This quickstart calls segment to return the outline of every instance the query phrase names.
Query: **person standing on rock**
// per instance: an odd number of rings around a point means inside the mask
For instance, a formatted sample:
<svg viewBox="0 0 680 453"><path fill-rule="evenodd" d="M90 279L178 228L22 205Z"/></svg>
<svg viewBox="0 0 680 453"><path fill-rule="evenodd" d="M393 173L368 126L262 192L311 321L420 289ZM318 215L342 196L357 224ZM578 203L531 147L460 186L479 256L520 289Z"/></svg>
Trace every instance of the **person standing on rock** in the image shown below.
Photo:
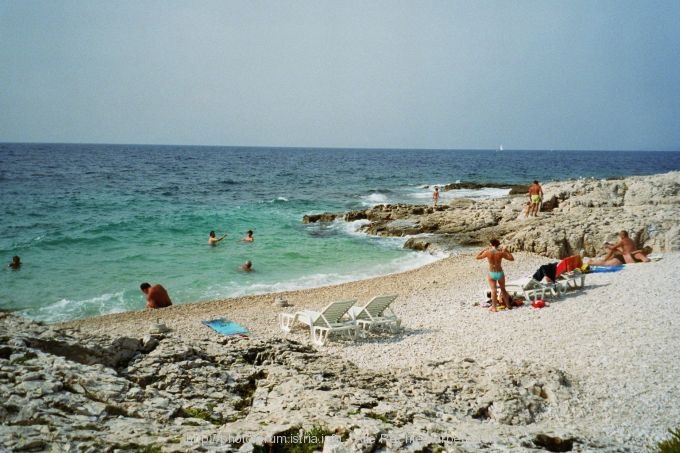
<svg viewBox="0 0 680 453"><path fill-rule="evenodd" d="M166 290L162 285L158 284L152 286L148 283L144 282L140 286L141 291L145 294L147 299L147 303L146 307L149 308L154 309L167 307L172 305L170 298Z"/></svg>
<svg viewBox="0 0 680 453"><path fill-rule="evenodd" d="M531 207L529 211L529 216L537 216L543 196L542 188L537 180L534 180L532 185L529 188L528 194L530 199Z"/></svg>
<svg viewBox="0 0 680 453"><path fill-rule="evenodd" d="M439 198L440 196L439 187L435 185L434 190L432 197L433 201L433 206L436 207L437 207Z"/></svg>
<svg viewBox="0 0 680 453"><path fill-rule="evenodd" d="M510 261L514 261L513 255L503 247L500 246L500 241L494 238L490 242L490 247L480 251L476 257L479 260L486 258L489 264L489 269L487 277L487 281L490 287L491 291L492 306L489 311L497 312L497 285L500 287L502 300L507 309L511 309L510 298L505 287L505 277L501 263L503 259Z"/></svg>

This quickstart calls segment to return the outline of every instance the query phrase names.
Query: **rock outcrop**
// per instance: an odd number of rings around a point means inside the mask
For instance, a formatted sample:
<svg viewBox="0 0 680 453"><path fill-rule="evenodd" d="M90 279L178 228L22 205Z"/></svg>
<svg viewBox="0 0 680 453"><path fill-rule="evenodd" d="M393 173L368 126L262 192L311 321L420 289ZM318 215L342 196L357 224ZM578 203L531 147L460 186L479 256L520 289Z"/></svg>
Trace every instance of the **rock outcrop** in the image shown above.
<svg viewBox="0 0 680 453"><path fill-rule="evenodd" d="M539 216L526 218L523 213L527 200L526 195L510 195L501 199L481 200L456 199L449 204L435 207L423 205L378 205L362 211L354 211L343 214L324 214L313 217L318 221L340 218L349 221L364 219L369 221L360 228L372 235L409 237L404 246L417 250L447 250L457 247L486 245L492 237L497 237L513 251L527 251L558 259L583 251L587 257L602 254L604 241L616 241L617 232L626 229L640 247L650 245L657 252L680 250L680 172L671 172L666 174L605 180L584 179L544 184L545 199ZM315 221L311 215L306 221Z"/></svg>
<svg viewBox="0 0 680 453"><path fill-rule="evenodd" d="M282 339L260 340L227 338L188 344L173 334L146 337L142 339L95 337L76 330L62 330L0 312L0 394L0 449L11 451L184 451L201 448L205 451L288 451L285 443L315 443L326 451L373 451L385 448L412 451L429 451L454 447L461 451L475 451L489 444L488 436L482 440L479 427L487 423L499 426L496 445L542 448L547 441L607 445L572 435L542 432L541 422L565 414L578 396L580 386L563 371L532 363L513 363L503 360L478 363L472 359L431 363L425 366L379 372L358 369L355 365L296 342ZM500 426L525 428L514 433Z"/></svg>

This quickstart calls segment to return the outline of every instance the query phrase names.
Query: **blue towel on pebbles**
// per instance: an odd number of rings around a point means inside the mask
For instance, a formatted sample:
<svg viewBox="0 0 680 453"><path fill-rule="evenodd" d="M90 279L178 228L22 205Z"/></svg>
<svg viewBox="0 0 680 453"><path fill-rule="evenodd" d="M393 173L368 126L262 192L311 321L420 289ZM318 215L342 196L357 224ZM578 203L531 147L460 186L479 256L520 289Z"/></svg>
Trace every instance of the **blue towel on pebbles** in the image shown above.
<svg viewBox="0 0 680 453"><path fill-rule="evenodd" d="M622 270L626 266L622 265L617 265L613 266L591 266L590 268L590 272L595 273L601 273L616 272Z"/></svg>
<svg viewBox="0 0 680 453"><path fill-rule="evenodd" d="M249 331L244 327L232 321L225 319L215 319L208 321L202 321L202 325L203 324L221 334L226 335L239 335L244 336L249 334Z"/></svg>

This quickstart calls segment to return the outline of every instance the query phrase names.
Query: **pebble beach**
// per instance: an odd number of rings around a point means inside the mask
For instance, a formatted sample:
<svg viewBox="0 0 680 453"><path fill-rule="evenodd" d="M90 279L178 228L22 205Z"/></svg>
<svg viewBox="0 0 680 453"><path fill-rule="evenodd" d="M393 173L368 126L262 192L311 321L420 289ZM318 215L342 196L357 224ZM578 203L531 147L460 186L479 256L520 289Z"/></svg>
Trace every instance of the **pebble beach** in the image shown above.
<svg viewBox="0 0 680 453"><path fill-rule="evenodd" d="M534 309L527 305L508 311L490 312L484 305L486 261L475 261L473 253L456 255L408 272L327 287L176 306L158 310L145 310L71 321L60 326L112 336L142 337L158 321L173 329L168 335L179 337L188 342L218 341L222 336L201 324L204 319L227 318L247 328L251 333L244 343L256 339L285 338L309 345L309 331L300 327L287 334L278 329L277 318L279 312L322 308L331 301L353 297L361 304L378 294L399 294L392 308L402 319L403 332L396 335L370 335L355 342L332 338L319 350L322 354L351 362L363 370L374 371L422 367L435 362L470 359L480 363L495 363L513 366L534 363L564 371L573 382L572 388L576 395L568 405L541 419L540 428L554 432L576 432L595 438L615 439L618 445L632 445L633 451L668 437L668 429L675 429L680 419L680 383L676 380L680 373L680 316L677 293L678 280L671 271L680 266L680 253L672 252L657 256L651 263L626 265L620 272L587 274L584 288L549 300L549 307ZM552 260L535 254L518 252L514 262L505 262L504 267L508 281L530 276L538 266ZM475 426L476 436L493 438L500 430L524 430L524 426L490 425ZM272 304L275 298L285 298L291 306L283 309Z"/></svg>

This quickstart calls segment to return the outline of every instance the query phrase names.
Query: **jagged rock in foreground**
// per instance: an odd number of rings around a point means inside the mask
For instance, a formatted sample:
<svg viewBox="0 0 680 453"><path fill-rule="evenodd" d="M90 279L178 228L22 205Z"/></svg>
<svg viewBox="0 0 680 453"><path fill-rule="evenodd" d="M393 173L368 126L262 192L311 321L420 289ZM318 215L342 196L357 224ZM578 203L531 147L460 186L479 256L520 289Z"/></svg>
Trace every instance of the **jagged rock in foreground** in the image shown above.
<svg viewBox="0 0 680 453"><path fill-rule="evenodd" d="M680 171L665 174L605 180L583 179L545 184L543 210L538 217L526 218L522 213L527 201L527 195L512 195L500 199L486 200L456 199L448 205L441 205L435 208L424 205L380 205L361 211L355 211L342 214L322 214L306 217L304 221L325 221L341 218L347 221L368 220L361 228L369 234L389 236L412 236L404 246L418 250L446 250L458 246L483 246L493 237L498 237L514 251L527 251L559 259L583 251L589 257L603 253L603 241L616 241L617 231L627 230L639 246L650 245L657 251L680 251Z"/></svg>
<svg viewBox="0 0 680 453"><path fill-rule="evenodd" d="M616 446L606 439L587 439L566 427L558 432L544 427L573 413L582 389L566 372L536 363L499 360L479 363L471 359L431 363L426 366L380 372L368 371L299 343L285 340L215 339L189 344L172 334L140 339L96 337L73 330L63 330L0 313L0 392L4 397L0 407L0 449L15 451L141 451L190 451L202 445L203 451L284 451L296 442L326 444L325 451L378 451L386 448L417 452L438 450L475 451L490 446L509 450L518 446L559 451L576 448L612 450Z"/></svg>

